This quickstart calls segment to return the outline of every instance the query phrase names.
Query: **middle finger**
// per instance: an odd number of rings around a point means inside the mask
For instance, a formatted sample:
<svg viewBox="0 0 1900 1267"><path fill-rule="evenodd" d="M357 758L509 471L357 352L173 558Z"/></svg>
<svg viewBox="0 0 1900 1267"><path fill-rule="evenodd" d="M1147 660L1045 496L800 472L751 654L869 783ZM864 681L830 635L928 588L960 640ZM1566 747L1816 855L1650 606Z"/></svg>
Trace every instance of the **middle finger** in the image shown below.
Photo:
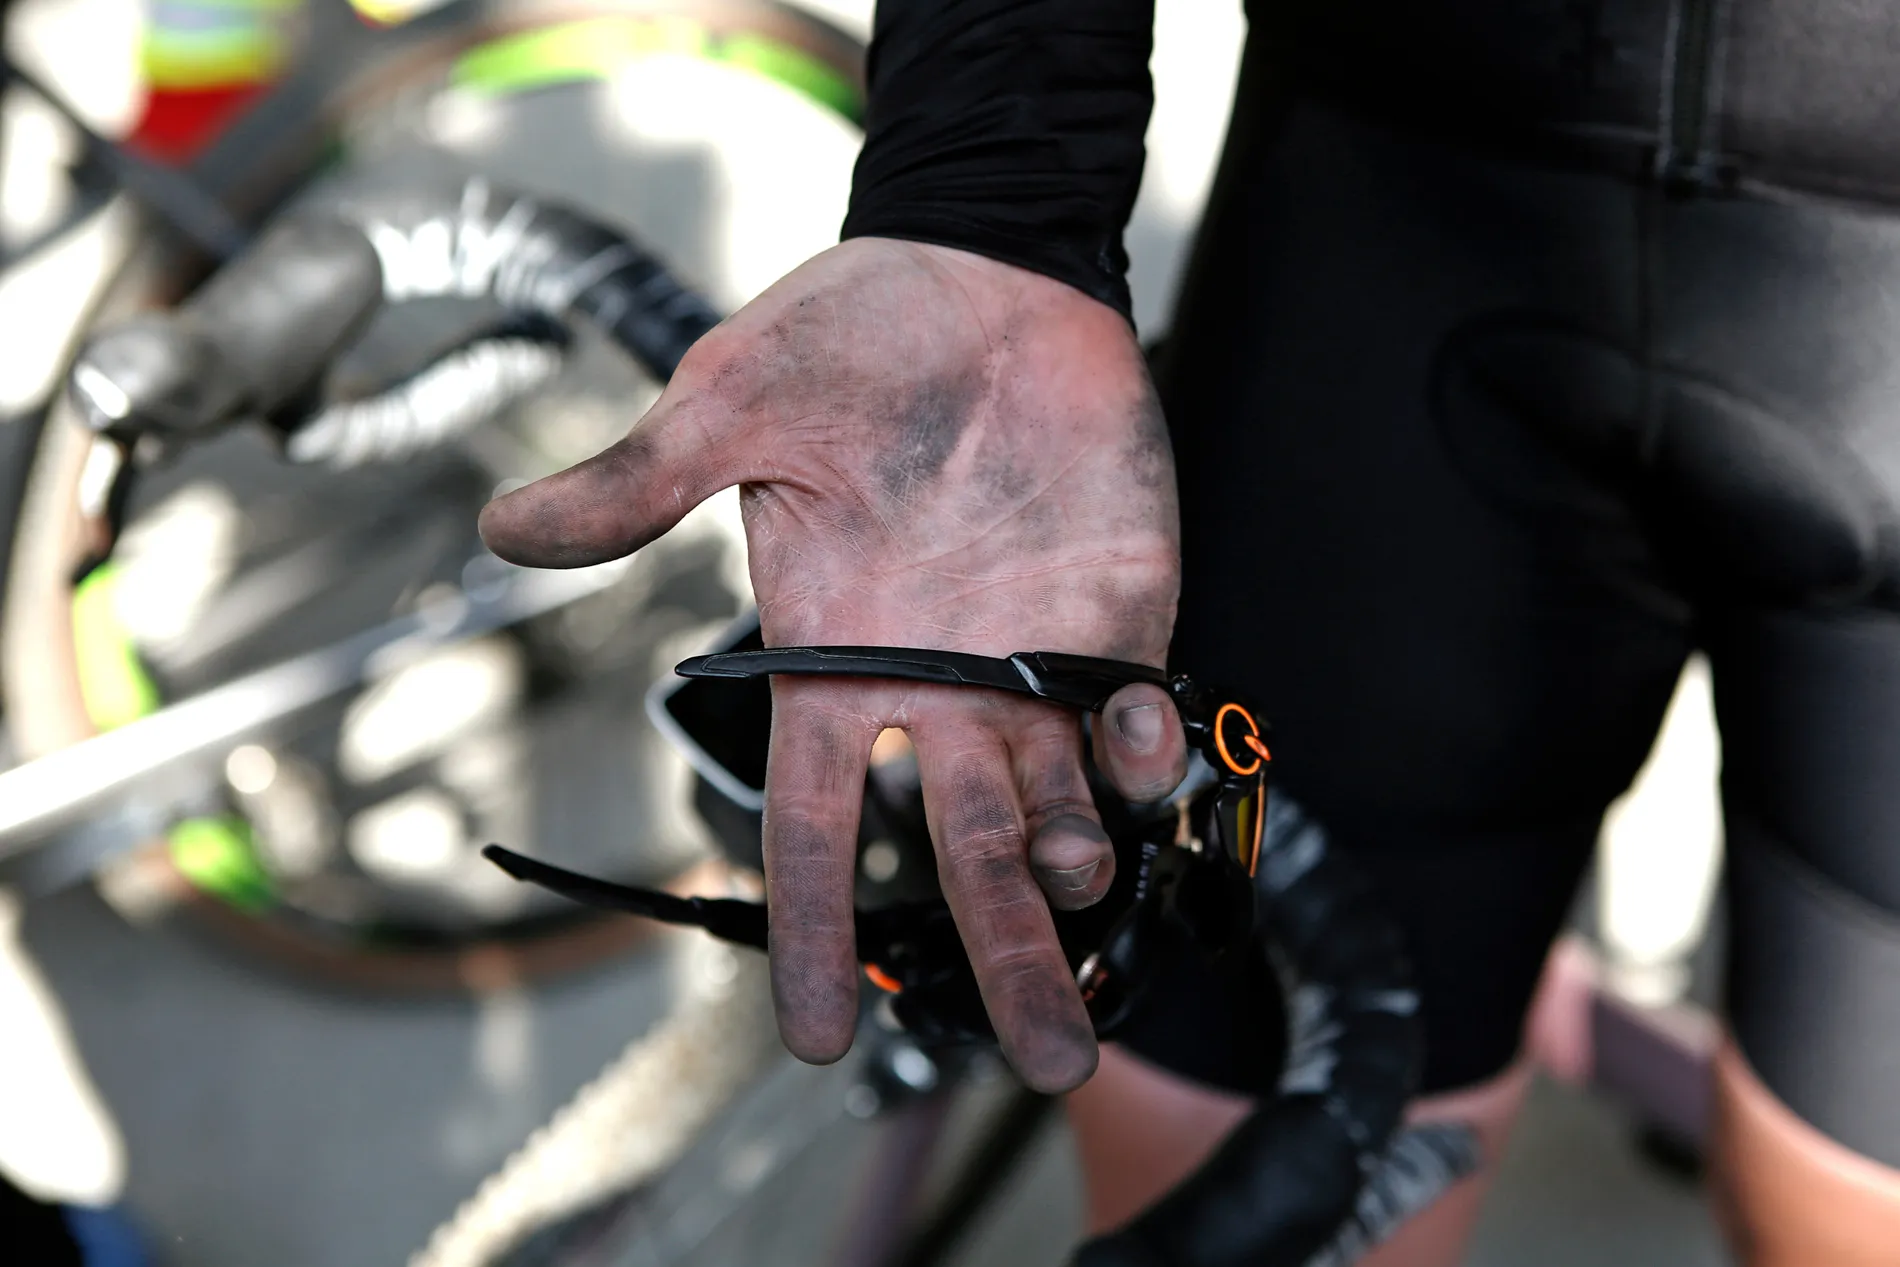
<svg viewBox="0 0 1900 1267"><path fill-rule="evenodd" d="M1025 706L939 698L934 707L921 710L909 730L917 752L929 828L938 852L941 885L970 958L1003 1053L1026 1084L1037 1091L1061 1092L1082 1084L1096 1067L1096 1047L1092 1027L1058 940L1048 906L1030 872L1025 831L1007 747L999 724L1011 709Z"/></svg>

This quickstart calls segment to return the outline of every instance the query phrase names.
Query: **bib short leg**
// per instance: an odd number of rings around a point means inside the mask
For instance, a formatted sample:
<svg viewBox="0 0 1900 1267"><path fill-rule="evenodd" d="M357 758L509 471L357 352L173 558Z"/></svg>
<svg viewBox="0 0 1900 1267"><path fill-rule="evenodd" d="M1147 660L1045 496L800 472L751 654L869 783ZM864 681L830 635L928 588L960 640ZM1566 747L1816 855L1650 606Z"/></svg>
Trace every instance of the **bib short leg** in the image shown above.
<svg viewBox="0 0 1900 1267"><path fill-rule="evenodd" d="M1602 814L1644 761L1686 655L1700 645L1711 655L1724 740L1734 948L1729 1000L1742 1050L1796 1112L1859 1152L1900 1163L1900 618L1892 605L1900 433L1900 218L1838 207L1746 199L1678 202L1622 179L1420 136L1311 103L1270 103L1248 82L1159 375L1183 486L1184 593L1174 652L1181 666L1252 690L1274 722L1278 779L1368 871L1410 939L1428 1031L1427 1093L1483 1082L1514 1059L1531 993L1593 850ZM1167 1018L1130 1038L1133 1050L1190 1077L1249 1091L1249 1019L1218 982L1196 979L1171 992Z"/></svg>

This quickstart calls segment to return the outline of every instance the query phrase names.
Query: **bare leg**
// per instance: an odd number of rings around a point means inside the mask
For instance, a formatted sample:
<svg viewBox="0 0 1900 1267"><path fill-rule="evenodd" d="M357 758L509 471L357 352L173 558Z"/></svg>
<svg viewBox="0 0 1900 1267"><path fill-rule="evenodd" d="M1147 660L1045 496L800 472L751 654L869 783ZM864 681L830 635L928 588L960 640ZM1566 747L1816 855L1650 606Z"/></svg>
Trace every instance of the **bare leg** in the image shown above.
<svg viewBox="0 0 1900 1267"><path fill-rule="evenodd" d="M1773 1095L1730 1042L1718 1056L1716 1074L1715 1198L1723 1221L1747 1267L1890 1267L1900 1259L1900 1172L1850 1152L1799 1118Z"/></svg>
<svg viewBox="0 0 1900 1267"><path fill-rule="evenodd" d="M1253 1101L1172 1075L1110 1044L1092 1080L1068 1097L1069 1115L1084 1173L1088 1234L1095 1235L1118 1227L1193 1172L1252 1107ZM1457 1120L1478 1130L1483 1150L1483 1167L1405 1225L1396 1237L1363 1261L1364 1267L1439 1267L1459 1262L1530 1084L1534 1065L1543 1065L1569 1081L1587 1081L1589 1068L1588 1003L1593 972L1588 954L1566 939L1554 947L1526 1022L1527 1055L1487 1083L1414 1101L1407 1114L1410 1123Z"/></svg>
<svg viewBox="0 0 1900 1267"><path fill-rule="evenodd" d="M1093 1080L1069 1096L1069 1113L1084 1171L1090 1235L1117 1227L1189 1175L1252 1108L1252 1100L1202 1086L1161 1070L1113 1046L1107 1046ZM1367 1267L1447 1267L1458 1262L1530 1080L1529 1061L1521 1061L1495 1079L1471 1089L1417 1100L1408 1114L1409 1121L1458 1120L1479 1130L1486 1162L1482 1171L1457 1185L1362 1263Z"/></svg>
<svg viewBox="0 0 1900 1267"><path fill-rule="evenodd" d="M1405 1224L1393 1238L1360 1261L1360 1267L1450 1267L1461 1262L1532 1080L1532 1062L1522 1059L1491 1081L1459 1091L1423 1098L1415 1102L1408 1113L1409 1122L1454 1121L1473 1127L1480 1136L1482 1167Z"/></svg>
<svg viewBox="0 0 1900 1267"><path fill-rule="evenodd" d="M1132 1056L1116 1044L1102 1047L1098 1067L1091 1080L1068 1096L1067 1111L1076 1142L1085 1184L1089 1236L1114 1229L1148 1206L1201 1164L1228 1132L1251 1111L1254 1101L1175 1076Z"/></svg>

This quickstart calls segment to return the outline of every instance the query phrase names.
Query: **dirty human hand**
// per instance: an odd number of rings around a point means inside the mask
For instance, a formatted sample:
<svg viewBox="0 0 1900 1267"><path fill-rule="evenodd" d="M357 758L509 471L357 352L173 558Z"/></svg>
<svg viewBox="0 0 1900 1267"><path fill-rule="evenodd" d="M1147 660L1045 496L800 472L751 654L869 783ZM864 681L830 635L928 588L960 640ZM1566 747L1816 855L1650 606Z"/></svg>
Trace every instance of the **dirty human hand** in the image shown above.
<svg viewBox="0 0 1900 1267"><path fill-rule="evenodd" d="M1161 665L1171 632L1178 584L1177 504L1169 443L1152 387L1129 326L1114 310L1059 281L961 250L861 237L824 252L783 279L695 345L660 400L621 442L578 466L497 499L482 515L482 535L500 557L526 566L577 567L620 557L656 539L713 492L738 484L766 645L849 644L912 646L996 655L1047 649ZM806 1061L831 1062L850 1047L858 1009L851 911L858 820L871 744L884 727L906 731L917 753L940 876L1006 1056L1029 1085L1052 1092L1078 1086L1095 1068L1093 1032L1055 935L1048 907L1084 907L1105 893L1115 864L1083 776L1079 723L1069 710L996 692L891 681L778 677L764 821L774 997L786 1046ZM1120 691L1096 726L1105 771L1131 799L1159 799L1179 780L1186 758L1178 719L1164 691L1141 685Z"/></svg>

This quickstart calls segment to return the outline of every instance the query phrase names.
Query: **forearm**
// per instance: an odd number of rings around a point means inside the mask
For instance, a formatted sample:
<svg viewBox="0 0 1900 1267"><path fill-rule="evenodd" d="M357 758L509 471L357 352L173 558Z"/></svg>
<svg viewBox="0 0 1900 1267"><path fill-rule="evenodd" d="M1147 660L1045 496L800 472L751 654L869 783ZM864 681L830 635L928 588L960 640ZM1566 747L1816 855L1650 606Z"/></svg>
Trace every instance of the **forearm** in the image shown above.
<svg viewBox="0 0 1900 1267"><path fill-rule="evenodd" d="M899 238L962 248L1061 280L1128 315L1129 301L1122 235L1140 183L1152 89L1147 66L1152 43L1153 0L879 0L870 59L867 131L842 236Z"/></svg>

